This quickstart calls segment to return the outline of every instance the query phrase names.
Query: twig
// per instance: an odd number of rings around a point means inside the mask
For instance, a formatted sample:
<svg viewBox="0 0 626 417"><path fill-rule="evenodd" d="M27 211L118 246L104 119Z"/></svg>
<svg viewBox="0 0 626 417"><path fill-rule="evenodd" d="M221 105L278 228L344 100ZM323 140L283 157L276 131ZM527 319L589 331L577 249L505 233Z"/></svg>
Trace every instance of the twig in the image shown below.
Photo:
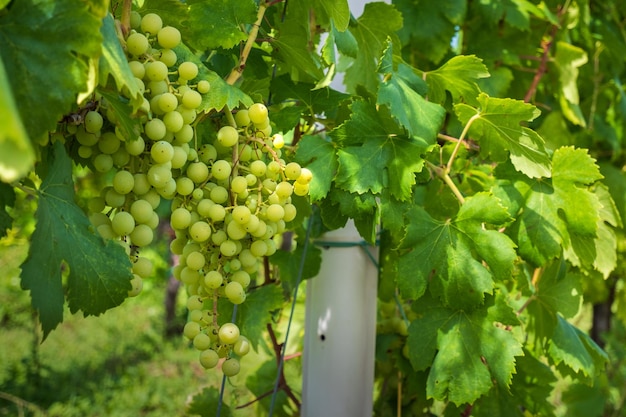
<svg viewBox="0 0 626 417"><path fill-rule="evenodd" d="M248 37L245 45L240 57L238 65L233 69L226 79L226 82L230 85L234 85L241 76L245 68L246 62L253 45L256 40L260 26L263 20L264 15L267 8L267 4L260 4L257 14L257 19L253 25Z"/></svg>
<svg viewBox="0 0 626 417"><path fill-rule="evenodd" d="M290 387L287 383L284 374L284 368L282 368L280 372L278 385L294 403L299 410L300 406L300 402L299 401L292 391ZM271 323L267 323L267 327L270 338L272 341L273 348L276 356L277 363L280 363L281 354L282 350L282 344L278 342Z"/></svg>

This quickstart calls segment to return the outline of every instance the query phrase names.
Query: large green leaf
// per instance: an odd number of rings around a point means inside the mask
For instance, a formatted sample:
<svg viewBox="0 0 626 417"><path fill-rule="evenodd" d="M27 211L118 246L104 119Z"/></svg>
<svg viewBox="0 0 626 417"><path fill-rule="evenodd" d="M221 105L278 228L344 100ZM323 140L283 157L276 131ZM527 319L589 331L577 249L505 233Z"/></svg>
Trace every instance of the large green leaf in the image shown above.
<svg viewBox="0 0 626 417"><path fill-rule="evenodd" d="M56 124L64 114L68 113L75 102L79 93L86 91L89 78L89 70L88 59L97 59L102 52L101 17L92 14L87 3L77 0L25 0L14 2L8 13L0 17L0 57L5 66L8 80L13 89L13 95L22 121L29 121L24 126L31 140L37 139L46 132L55 129Z"/></svg>
<svg viewBox="0 0 626 417"><path fill-rule="evenodd" d="M227 0L191 0L186 2L189 7L188 18L184 23L186 27L187 41L197 49L201 50L222 48L229 49L247 39L247 33L241 29L255 22L257 6L255 0L239 0L235 2Z"/></svg>
<svg viewBox="0 0 626 417"><path fill-rule="evenodd" d="M363 14L358 19L355 25L349 28L358 43L358 52L357 57L346 72L344 82L350 92L355 91L357 86L361 85L371 92L375 92L380 84L376 71L378 65L376 59L382 55L389 37L398 45L400 44L395 32L402 27L402 16L393 6L380 2L366 3Z"/></svg>
<svg viewBox="0 0 626 417"><path fill-rule="evenodd" d="M298 143L296 155L296 159L302 166L306 166L313 174L313 178L310 184L309 194L312 201L317 201L325 197L330 190L332 181L335 176L338 165L334 144L318 136L304 136Z"/></svg>
<svg viewBox="0 0 626 417"><path fill-rule="evenodd" d="M486 193L480 193L466 199L456 217L447 221L436 220L421 207L415 206L406 213L406 235L399 248L406 250L400 257L398 263L398 286L402 294L409 299L418 298L425 292L428 283L433 294L439 296L445 306L470 309L482 304L485 293L492 293L495 279L506 279L510 274L517 256L515 252L513 242L503 233L484 227L485 224L499 226L511 220L506 210L495 197Z"/></svg>
<svg viewBox="0 0 626 417"><path fill-rule="evenodd" d="M544 140L534 131L521 125L521 123L534 120L539 114L539 110L535 107L519 100L492 98L482 92L478 98L479 105L477 108L463 103L455 105L455 111L463 125L472 122L469 134L480 142L481 154L485 156L490 155L494 161L503 161L507 158L506 151L510 152L510 158L516 169L532 178L550 176L550 158L544 146Z"/></svg>
<svg viewBox="0 0 626 417"><path fill-rule="evenodd" d="M353 103L351 107L352 113L349 120L331 132L331 136L341 145L338 154L339 167L336 178L336 184L347 191L359 193L371 192L375 194L381 193L384 187L388 187L392 195L401 201L411 197L411 188L415 183L415 173L422 170L424 162L422 154L429 145L424 139L407 137L405 133L399 128L385 109L381 107L378 111L373 104L360 100Z"/></svg>
<svg viewBox="0 0 626 417"><path fill-rule="evenodd" d="M511 331L506 330L505 326L518 324L517 318L509 306L499 297L489 297L483 307L470 312L444 307L431 298L427 297L413 304L417 318L411 322L407 342L409 346L409 359L416 370L426 369L432 360L427 383L427 396L442 401L448 400L456 404L472 403L495 387L504 392L508 392L512 376L515 371L515 357L523 355L522 347Z"/></svg>
<svg viewBox="0 0 626 417"><path fill-rule="evenodd" d="M558 41L556 45L556 49L554 57L554 63L559 73L559 78L561 86L561 93L560 97L561 107L564 116L570 121L581 126L586 126L586 122L579 106L578 75L579 71L578 68L587 63L588 59L586 53L583 49L569 43L562 41Z"/></svg>
<svg viewBox="0 0 626 417"><path fill-rule="evenodd" d="M322 10L328 19L332 19L333 25L339 32L344 32L347 28L350 21L350 14L349 5L347 0L314 0L313 7L317 10Z"/></svg>
<svg viewBox="0 0 626 417"><path fill-rule="evenodd" d="M81 310L86 315L99 315L108 309L119 305L127 296L132 277L130 261L123 248L111 241L105 242L96 232L86 216L74 202L74 185L72 179L72 163L62 145L58 141L50 150L47 161L48 170L38 191L39 199L36 215L37 225L32 237L32 241L27 258L22 265L22 288L30 290L33 307L38 311L45 337L62 321L65 290L71 313ZM63 265L69 266L69 272L66 291L63 287Z"/></svg>
<svg viewBox="0 0 626 417"><path fill-rule="evenodd" d="M472 104L478 104L476 100L479 94L480 90L476 82L480 79L490 77L487 67L483 64L481 59L473 55L468 56L454 56L440 67L432 71L423 73L428 86L428 97L432 102L443 104L446 100L446 90L450 93L453 103L464 102Z"/></svg>

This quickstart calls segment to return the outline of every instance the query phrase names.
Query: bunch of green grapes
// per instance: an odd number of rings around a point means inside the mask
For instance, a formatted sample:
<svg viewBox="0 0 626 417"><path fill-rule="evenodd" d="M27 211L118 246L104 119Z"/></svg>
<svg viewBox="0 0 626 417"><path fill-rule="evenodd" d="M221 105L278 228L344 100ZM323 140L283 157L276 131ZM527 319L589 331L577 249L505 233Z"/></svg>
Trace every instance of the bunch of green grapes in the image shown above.
<svg viewBox="0 0 626 417"><path fill-rule="evenodd" d="M201 364L207 368L216 366L220 358L225 357L222 369L226 376L235 375L239 369L237 357L247 353L250 345L234 323L222 323L217 316L217 305L220 297L237 306L245 301L247 289L256 277L263 257L272 255L277 250L276 237L286 230L286 224L295 219L297 211L291 199L294 195L307 196L312 173L295 162L287 163L281 156L284 140L281 134L273 135L266 106L257 102L247 109L240 109L231 119L232 125L222 126L213 139L198 149L198 160L188 164L186 173L177 180L188 185L181 188L172 203L170 223L176 234L171 246L172 252L180 255L179 263L174 269L174 275L184 283L190 296L188 306L191 312L183 333L201 352Z"/></svg>
<svg viewBox="0 0 626 417"><path fill-rule="evenodd" d="M141 290L143 280L152 274L152 266L149 260L139 255L139 249L151 243L160 218L155 211L163 198L172 199L178 193L177 172L198 155L190 143L196 134L192 123L196 120L203 95L209 91L210 85L206 80L190 83L198 74L197 64L190 62L183 62L175 68L178 58L173 50L181 41L180 33L176 28L165 26L157 14L147 14L142 18L135 12L133 16L133 30L126 40L128 64L134 76L133 80L145 96L143 104L133 117L141 122L141 130L130 136L120 125L120 117L106 100L97 97L95 108L86 112L79 124L69 124L67 129L80 162L89 164L93 170L111 179L100 195L89 202L90 220L102 237L115 240L125 248L133 263L134 278L129 296L136 296Z"/></svg>

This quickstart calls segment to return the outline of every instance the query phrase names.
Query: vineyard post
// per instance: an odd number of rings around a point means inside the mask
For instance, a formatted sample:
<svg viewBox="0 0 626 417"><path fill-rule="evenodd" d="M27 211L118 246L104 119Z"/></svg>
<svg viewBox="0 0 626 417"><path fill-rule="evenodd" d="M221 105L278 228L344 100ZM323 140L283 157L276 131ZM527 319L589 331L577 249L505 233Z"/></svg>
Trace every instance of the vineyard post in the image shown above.
<svg viewBox="0 0 626 417"><path fill-rule="evenodd" d="M319 274L308 281L307 288L304 349L303 358L303 392L302 413L304 417L339 415L346 417L369 415L372 409L373 399L374 365L376 330L376 313L378 269L375 262L378 257L378 249L361 244L362 239L353 223L350 219L344 228L325 233L318 243L323 249L322 261Z"/></svg>

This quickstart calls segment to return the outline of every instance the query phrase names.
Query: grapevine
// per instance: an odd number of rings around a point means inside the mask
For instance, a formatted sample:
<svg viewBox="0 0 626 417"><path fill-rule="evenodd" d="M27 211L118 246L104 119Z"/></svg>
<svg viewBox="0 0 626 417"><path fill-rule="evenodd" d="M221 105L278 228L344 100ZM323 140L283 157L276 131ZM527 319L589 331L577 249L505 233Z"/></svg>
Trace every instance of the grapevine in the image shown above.
<svg viewBox="0 0 626 417"><path fill-rule="evenodd" d="M103 97L97 95L82 119L65 125L65 142L80 163L88 165L94 172L110 177L111 181L88 204L90 221L101 237L114 241L123 247L132 262L133 277L128 296L136 296L141 292L143 280L152 276L151 261L141 255L141 249L152 242L160 219L155 210L165 201L169 201L171 227L175 234L170 249L180 260L173 270L174 276L183 283L189 296L187 304L189 315L183 333L200 353L199 360L204 368L214 368L222 357L226 359L221 368L228 377L239 373L238 358L248 353L250 344L237 325L218 316L218 303L221 298L237 306L246 300L246 291L254 280L264 258L277 251L276 237L287 231L287 224L296 218L297 210L291 197L306 197L313 174L295 162L288 162L283 158L284 138L280 133L273 134L267 108L262 102L232 111L225 109L224 123L212 134L199 137L197 127L200 122L212 122L201 107L204 95L211 94L210 82L200 78L197 63L178 60L175 49L181 42L181 35L177 28L163 25L161 17L153 12L141 16L134 10L131 14L131 31L126 40L127 59L136 84L143 95L143 103L132 117L139 122L131 133L125 131L113 106Z"/></svg>

